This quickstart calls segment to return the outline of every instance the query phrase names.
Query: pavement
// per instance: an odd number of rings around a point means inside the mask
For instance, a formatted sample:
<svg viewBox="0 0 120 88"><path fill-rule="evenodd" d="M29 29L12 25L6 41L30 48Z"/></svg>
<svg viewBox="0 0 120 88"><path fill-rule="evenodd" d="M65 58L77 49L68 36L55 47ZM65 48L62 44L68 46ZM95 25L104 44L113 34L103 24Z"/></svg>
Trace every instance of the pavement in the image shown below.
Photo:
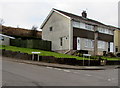
<svg viewBox="0 0 120 88"><path fill-rule="evenodd" d="M114 65L100 66L75 66L62 64L50 63L43 62L37 61L28 60L24 60L12 58L6 57L1 57L5 60L7 60L16 62L29 64L41 66L50 67L59 68L63 69L67 69L80 70L99 70L112 69L120 68L120 65Z"/></svg>

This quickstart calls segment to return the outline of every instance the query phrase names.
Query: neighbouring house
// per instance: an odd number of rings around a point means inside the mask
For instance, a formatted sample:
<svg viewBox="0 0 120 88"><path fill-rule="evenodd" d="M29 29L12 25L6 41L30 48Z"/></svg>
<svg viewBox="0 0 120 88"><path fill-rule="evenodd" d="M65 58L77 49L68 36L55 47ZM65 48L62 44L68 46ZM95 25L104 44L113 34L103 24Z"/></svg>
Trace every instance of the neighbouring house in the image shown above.
<svg viewBox="0 0 120 88"><path fill-rule="evenodd" d="M7 35L1 34L0 35L0 45L10 45L10 39L15 39L15 38Z"/></svg>
<svg viewBox="0 0 120 88"><path fill-rule="evenodd" d="M120 53L120 30L115 30L114 33L114 42L115 50L115 54Z"/></svg>
<svg viewBox="0 0 120 88"><path fill-rule="evenodd" d="M114 30L119 29L117 28L112 26L106 25L100 22L87 18L87 14L86 11L84 11L82 12L82 16L80 16L70 13L55 9L52 9L51 11L41 26L42 32L42 38L43 40L47 40L52 41L52 50L57 52L64 53L71 53L71 54L75 52L76 51L78 51L82 53L87 53L93 55L102 55L105 53L110 52L114 52Z"/></svg>
<svg viewBox="0 0 120 88"><path fill-rule="evenodd" d="M21 28L9 27L1 25L3 26L0 28L1 29L0 31L2 32L1 41L2 43L3 41L3 45L8 45L20 47L26 48L30 48L37 49L46 50L50 51L51 49L51 41L46 41L42 40L41 35L42 37L42 31L32 30ZM6 38L4 38L4 40L2 36L5 35L8 37ZM15 39L12 38L14 37Z"/></svg>

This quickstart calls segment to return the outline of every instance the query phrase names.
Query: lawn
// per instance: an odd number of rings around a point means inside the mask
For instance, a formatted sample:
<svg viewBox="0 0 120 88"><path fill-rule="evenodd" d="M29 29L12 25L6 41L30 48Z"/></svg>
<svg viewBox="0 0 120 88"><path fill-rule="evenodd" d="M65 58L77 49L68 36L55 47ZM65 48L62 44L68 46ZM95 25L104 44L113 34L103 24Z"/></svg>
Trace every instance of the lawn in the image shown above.
<svg viewBox="0 0 120 88"><path fill-rule="evenodd" d="M1 46L0 44L0 49L2 49L14 51L20 51L21 53L25 53L32 54L32 52L42 52L38 55L43 56L53 56L57 58L76 58L78 60L82 60L84 59L82 57L72 56L73 55L62 54L54 52L47 51L35 49L25 48L18 47L12 46L3 46L5 45ZM84 58L85 61L86 60L88 60L88 58Z"/></svg>
<svg viewBox="0 0 120 88"><path fill-rule="evenodd" d="M103 57L101 58L106 60L113 61L120 61L120 58L114 57L111 58L107 57Z"/></svg>
<svg viewBox="0 0 120 88"><path fill-rule="evenodd" d="M2 49L14 51L20 51L21 53L25 53L32 54L32 52L42 52L38 55L43 56L53 56L57 58L76 58L78 60L83 60L83 57L74 56L65 54L62 54L54 52L41 50L36 49L24 48L12 46L8 46L2 45L4 46L0 45L0 49ZM119 60L120 62L120 58L114 58L116 57L112 58L106 57L102 57L100 58L105 59L111 61L115 60L118 61ZM89 58L84 58L84 60L89 60ZM91 60L93 60L92 58Z"/></svg>

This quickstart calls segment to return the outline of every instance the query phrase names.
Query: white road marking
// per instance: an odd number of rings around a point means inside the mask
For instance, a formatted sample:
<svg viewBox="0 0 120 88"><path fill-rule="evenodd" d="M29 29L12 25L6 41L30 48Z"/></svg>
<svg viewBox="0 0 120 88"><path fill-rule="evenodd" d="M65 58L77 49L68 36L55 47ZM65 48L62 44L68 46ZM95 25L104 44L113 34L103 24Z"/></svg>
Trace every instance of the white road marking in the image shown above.
<svg viewBox="0 0 120 88"><path fill-rule="evenodd" d="M68 70L63 70L63 71L67 72L71 72Z"/></svg>
<svg viewBox="0 0 120 88"><path fill-rule="evenodd" d="M87 76L91 76L93 75L85 74Z"/></svg>
<svg viewBox="0 0 120 88"><path fill-rule="evenodd" d="M111 81L111 79L108 79L108 81Z"/></svg>
<svg viewBox="0 0 120 88"><path fill-rule="evenodd" d="M63 70L58 68L57 68L53 68L57 70Z"/></svg>
<svg viewBox="0 0 120 88"><path fill-rule="evenodd" d="M50 69L54 69L51 67L46 67L46 68Z"/></svg>

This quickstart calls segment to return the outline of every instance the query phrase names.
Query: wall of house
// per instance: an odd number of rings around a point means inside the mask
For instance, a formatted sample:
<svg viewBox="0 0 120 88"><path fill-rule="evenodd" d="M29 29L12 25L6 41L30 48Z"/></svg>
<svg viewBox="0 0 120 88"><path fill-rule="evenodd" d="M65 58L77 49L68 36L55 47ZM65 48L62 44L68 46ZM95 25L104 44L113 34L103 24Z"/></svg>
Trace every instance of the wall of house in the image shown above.
<svg viewBox="0 0 120 88"><path fill-rule="evenodd" d="M10 43L10 39L7 37L3 37L3 40L0 39L0 45L9 45ZM0 37L1 37L1 36L0 35Z"/></svg>
<svg viewBox="0 0 120 88"><path fill-rule="evenodd" d="M115 30L114 33L114 41L115 51L117 54L116 49L117 47L119 53L120 51L120 30Z"/></svg>
<svg viewBox="0 0 120 88"><path fill-rule="evenodd" d="M62 15L58 13L54 12L53 13L49 19L44 26L42 30L42 39L45 40L52 41L52 50L54 51L58 50L58 51L62 50L66 50L70 49L71 45L70 44L71 39L69 34L71 29L71 20L66 17L65 17ZM62 45L61 47L61 42L60 40L62 37ZM52 31L50 31L50 27L52 27Z"/></svg>

